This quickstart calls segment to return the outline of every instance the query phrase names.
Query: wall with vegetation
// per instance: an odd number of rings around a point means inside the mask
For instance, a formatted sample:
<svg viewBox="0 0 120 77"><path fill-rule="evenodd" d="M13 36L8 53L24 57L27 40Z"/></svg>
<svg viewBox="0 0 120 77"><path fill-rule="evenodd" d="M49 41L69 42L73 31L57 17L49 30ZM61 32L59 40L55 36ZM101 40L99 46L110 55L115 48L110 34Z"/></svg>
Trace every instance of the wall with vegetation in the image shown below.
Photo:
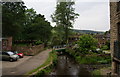
<svg viewBox="0 0 120 77"><path fill-rule="evenodd" d="M13 50L16 51L24 53L24 55L34 55L43 50L44 48L44 44L40 44L42 45L29 46L13 46Z"/></svg>

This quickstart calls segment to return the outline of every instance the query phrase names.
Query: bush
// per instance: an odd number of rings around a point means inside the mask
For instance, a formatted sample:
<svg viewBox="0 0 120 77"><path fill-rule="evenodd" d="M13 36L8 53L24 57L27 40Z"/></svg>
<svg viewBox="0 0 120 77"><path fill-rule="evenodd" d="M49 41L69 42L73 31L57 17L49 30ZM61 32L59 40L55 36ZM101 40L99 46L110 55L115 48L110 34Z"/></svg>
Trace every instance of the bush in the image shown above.
<svg viewBox="0 0 120 77"><path fill-rule="evenodd" d="M102 56L101 56L96 53L90 52L92 53L88 55L87 53L87 55L83 54L82 54L79 52L75 52L74 50L70 49L66 49L66 52L73 57L76 61L77 62L81 64L106 64L111 62L111 58L110 55Z"/></svg>
<svg viewBox="0 0 120 77"><path fill-rule="evenodd" d="M40 41L36 41L35 44L36 45L42 44L43 42L39 40Z"/></svg>
<svg viewBox="0 0 120 77"><path fill-rule="evenodd" d="M105 45L100 48L103 50L108 50L110 48L106 45Z"/></svg>
<svg viewBox="0 0 120 77"><path fill-rule="evenodd" d="M93 51L91 50L96 50L98 41L97 42L97 38L96 40L93 36L86 34L81 36L80 35L80 40L76 43L79 45L79 49L80 53L87 54L90 50Z"/></svg>

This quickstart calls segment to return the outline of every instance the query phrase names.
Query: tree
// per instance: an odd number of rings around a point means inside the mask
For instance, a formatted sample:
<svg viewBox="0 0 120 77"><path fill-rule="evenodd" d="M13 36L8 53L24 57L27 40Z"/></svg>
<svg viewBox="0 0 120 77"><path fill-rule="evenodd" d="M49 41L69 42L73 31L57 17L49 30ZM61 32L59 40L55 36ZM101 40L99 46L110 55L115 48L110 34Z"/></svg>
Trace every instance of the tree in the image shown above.
<svg viewBox="0 0 120 77"><path fill-rule="evenodd" d="M12 36L18 38L16 37L20 37L19 34L21 34L22 30L22 26L24 21L25 15L25 8L27 7L25 7L23 2L2 2L2 36L5 37Z"/></svg>
<svg viewBox="0 0 120 77"><path fill-rule="evenodd" d="M51 35L51 31L52 27L51 28L50 22L46 21L44 17L44 15L38 14L33 21L30 27L29 28L27 35L28 34L27 36L29 37L26 39L36 40L40 40L45 43L49 42L47 41L50 40Z"/></svg>
<svg viewBox="0 0 120 77"><path fill-rule="evenodd" d="M2 9L3 7L2 14L3 12L2 16L3 22L2 20L3 26L3 37L13 36L15 39L19 40L23 39L21 40L40 40L40 42L44 42L45 44L47 43L51 36L51 32L52 26L51 28L50 21L49 23L46 19L45 21L44 15L38 14L35 13L37 12L33 10L35 9L30 8L32 9L26 9L26 5L25 7L23 2L3 2L2 5Z"/></svg>
<svg viewBox="0 0 120 77"><path fill-rule="evenodd" d="M26 9L25 12L25 20L23 26L24 31L22 33L22 39L28 39L29 37L28 33L29 34L30 33L30 29L32 26L34 20L37 15L35 10L32 8L30 9Z"/></svg>
<svg viewBox="0 0 120 77"><path fill-rule="evenodd" d="M56 22L57 27L58 27L65 32L63 33L65 34L60 34L62 35L66 38L63 38L65 41L66 44L68 40L69 29L73 27L74 26L72 26L74 22L78 15L78 14L74 12L75 10L76 9L72 6L76 3L70 0L69 2L58 2L57 5L55 13L52 15L51 15L53 22Z"/></svg>
<svg viewBox="0 0 120 77"><path fill-rule="evenodd" d="M53 27L52 32L51 45L52 46L54 46L62 44L63 40L61 39L63 38L61 34L62 31L59 31L59 28L55 27Z"/></svg>
<svg viewBox="0 0 120 77"><path fill-rule="evenodd" d="M98 42L97 41L94 37L93 39L93 36L86 34L81 36L80 35L80 40L77 42L79 46L79 51L82 53L87 53L91 50L95 50L97 47Z"/></svg>

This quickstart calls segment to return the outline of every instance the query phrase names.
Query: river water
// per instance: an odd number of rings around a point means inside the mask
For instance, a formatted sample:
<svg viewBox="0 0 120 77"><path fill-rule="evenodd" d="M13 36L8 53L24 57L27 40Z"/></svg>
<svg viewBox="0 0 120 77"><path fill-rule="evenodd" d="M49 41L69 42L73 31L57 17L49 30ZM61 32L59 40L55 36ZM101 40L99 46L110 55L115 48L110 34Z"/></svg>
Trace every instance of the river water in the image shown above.
<svg viewBox="0 0 120 77"><path fill-rule="evenodd" d="M85 66L76 63L75 60L68 55L60 55L59 57L58 55L58 60L57 64L55 68L50 74L51 75L66 75L78 77L92 77L90 76L90 72L88 72L86 68L83 67Z"/></svg>

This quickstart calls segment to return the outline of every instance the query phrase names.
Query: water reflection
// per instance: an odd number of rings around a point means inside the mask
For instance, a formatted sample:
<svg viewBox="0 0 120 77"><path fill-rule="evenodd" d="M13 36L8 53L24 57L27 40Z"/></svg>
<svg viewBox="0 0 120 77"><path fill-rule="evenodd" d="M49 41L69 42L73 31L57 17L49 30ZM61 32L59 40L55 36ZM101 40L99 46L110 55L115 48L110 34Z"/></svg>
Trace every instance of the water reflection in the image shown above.
<svg viewBox="0 0 120 77"><path fill-rule="evenodd" d="M71 75L73 77L73 76L78 77L90 77L90 73L86 70L88 69L86 69L81 65L77 64L74 60L74 58L73 60L70 56L66 55L60 55L58 58L58 62L56 67L54 71L50 73L52 74L49 75L58 75L56 76L61 75L69 75L70 76Z"/></svg>

